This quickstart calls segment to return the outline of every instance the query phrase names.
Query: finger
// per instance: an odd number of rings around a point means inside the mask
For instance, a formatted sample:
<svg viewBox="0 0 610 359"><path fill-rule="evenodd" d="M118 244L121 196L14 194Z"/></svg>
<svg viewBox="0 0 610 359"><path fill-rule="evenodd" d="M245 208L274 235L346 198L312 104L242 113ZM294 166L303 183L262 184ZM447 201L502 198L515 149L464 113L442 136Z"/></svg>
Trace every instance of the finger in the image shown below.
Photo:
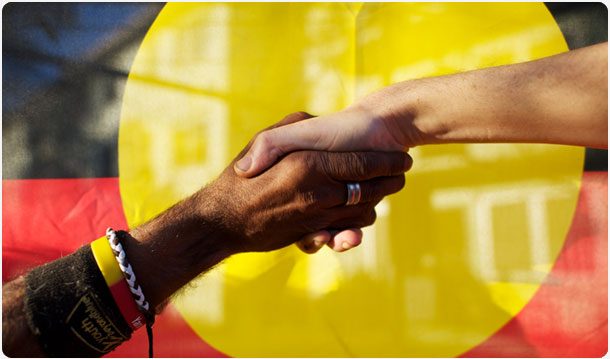
<svg viewBox="0 0 610 359"><path fill-rule="evenodd" d="M396 176L375 178L367 181L357 182L360 187L360 200L356 203L363 204L374 202L376 203L386 196L398 192L405 186L405 178L404 173ZM343 183L332 187L333 189L324 191L318 198L323 201L322 206L329 208L344 205L347 209L354 206L345 206L348 201L349 192L347 183ZM354 195L354 191L350 194Z"/></svg>
<svg viewBox="0 0 610 359"><path fill-rule="evenodd" d="M320 160L327 174L333 178L340 181L362 181L377 177L392 176L401 174L409 170L412 165L412 159L406 152L352 152L348 153L330 152L322 152L324 158Z"/></svg>
<svg viewBox="0 0 610 359"><path fill-rule="evenodd" d="M306 112L300 111L288 115L278 122L258 132L250 141L246 146L238 155L235 159L240 159L249 151L253 144L259 136L267 131L277 128L308 119L314 117L314 116ZM235 171L240 174L236 166Z"/></svg>
<svg viewBox="0 0 610 359"><path fill-rule="evenodd" d="M298 241L294 243L300 250L306 253L311 254L315 253L318 251L331 240L331 235L327 230L323 230L318 232L309 234L303 237Z"/></svg>
<svg viewBox="0 0 610 359"><path fill-rule="evenodd" d="M358 203L378 202L384 197L399 191L405 186L405 178L404 173L396 176L375 178L367 181L359 182L358 183L360 187L360 199ZM348 194L347 185L345 187L345 193L343 205L348 201Z"/></svg>
<svg viewBox="0 0 610 359"><path fill-rule="evenodd" d="M335 235L333 237L327 244L330 248L337 252L343 252L350 249L355 247L361 244L363 236L361 229L357 228L352 228L345 230L341 231Z"/></svg>
<svg viewBox="0 0 610 359"><path fill-rule="evenodd" d="M361 228L366 227L371 225L375 222L377 214L373 206L367 205L362 205L361 211L357 215L350 217L340 218L333 221L327 228L341 230L352 228Z"/></svg>
<svg viewBox="0 0 610 359"><path fill-rule="evenodd" d="M238 175L245 177L251 177L260 173L271 166L279 157L294 150L303 148L312 149L323 149L327 148L331 145L319 140L333 137L327 136L327 128L324 123L318 124L318 117L308 121L289 124L280 128L274 128L259 134L254 140L252 145L242 159L236 163L235 170Z"/></svg>

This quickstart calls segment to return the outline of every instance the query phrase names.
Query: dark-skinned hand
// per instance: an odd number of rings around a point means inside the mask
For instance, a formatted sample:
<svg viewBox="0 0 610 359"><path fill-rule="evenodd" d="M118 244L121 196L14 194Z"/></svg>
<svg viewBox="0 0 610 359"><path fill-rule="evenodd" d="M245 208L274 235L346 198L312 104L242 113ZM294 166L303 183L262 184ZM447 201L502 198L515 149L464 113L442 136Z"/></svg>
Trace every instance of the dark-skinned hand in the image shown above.
<svg viewBox="0 0 610 359"><path fill-rule="evenodd" d="M372 224L376 216L374 207L385 196L399 191L404 185L404 172L411 168L412 160L406 153L359 152L349 153L306 151L294 152L282 157L273 167L253 178L244 178L235 174L233 166L249 148L251 142L213 183L202 189L202 197L209 203L214 203L214 209L207 214L214 217L214 222L222 224L232 252L269 251L291 244L304 237L309 240L312 235L324 230L339 231L349 229L356 229ZM360 182L362 194L360 203L354 206L344 206L347 196L346 182ZM300 112L288 116L271 128L277 127L312 117L308 114ZM308 246L301 243L300 248L308 252Z"/></svg>

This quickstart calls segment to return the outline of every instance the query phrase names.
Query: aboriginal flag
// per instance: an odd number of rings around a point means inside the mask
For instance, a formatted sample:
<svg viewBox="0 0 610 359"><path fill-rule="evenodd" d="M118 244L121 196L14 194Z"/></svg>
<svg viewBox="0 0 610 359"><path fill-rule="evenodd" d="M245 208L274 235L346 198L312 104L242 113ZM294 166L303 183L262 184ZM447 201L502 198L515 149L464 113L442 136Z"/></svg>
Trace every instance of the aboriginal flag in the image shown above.
<svg viewBox="0 0 610 359"><path fill-rule="evenodd" d="M256 132L287 115L300 109L317 115L340 110L364 95L395 82L526 61L607 41L607 8L601 3L426 4L420 3L179 4L115 3L11 3L3 7L2 145L2 279L4 284L32 267L64 256L104 235L106 228L132 229L215 178ZM277 252L235 255L175 295L155 323L155 354L164 357L347 357L601 357L607 352L607 151L563 146L514 144L464 145L413 148L414 167L407 175L405 189L379 203L377 224L365 230L363 245L344 254L325 250L309 257L290 246ZM135 357L147 355L146 331L140 331L108 356Z"/></svg>

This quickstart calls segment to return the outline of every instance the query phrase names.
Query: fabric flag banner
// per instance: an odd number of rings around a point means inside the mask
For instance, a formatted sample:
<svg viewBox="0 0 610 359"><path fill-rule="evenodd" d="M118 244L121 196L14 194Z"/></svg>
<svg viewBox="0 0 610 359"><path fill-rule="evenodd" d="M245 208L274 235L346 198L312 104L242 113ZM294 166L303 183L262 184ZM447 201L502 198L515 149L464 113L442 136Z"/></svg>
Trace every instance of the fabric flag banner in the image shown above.
<svg viewBox="0 0 610 359"><path fill-rule="evenodd" d="M3 91L2 278L4 284L32 267L64 256L104 235L106 228L133 229L215 179L257 131L300 109L318 115L339 111L363 96L392 83L538 59L607 40L607 9L603 4L481 3L173 3L167 4L89 3L33 4L13 3L3 8ZM607 151L567 146L528 144L457 144L419 147L409 150L415 162L402 191L383 200L377 207L377 223L364 229L363 245L342 254L325 248L313 256L301 253L294 245L271 253L246 253L231 257L178 292L155 323L155 355L165 357L602 357L607 351L608 199ZM108 357L137 357L147 355L146 330L139 330Z"/></svg>

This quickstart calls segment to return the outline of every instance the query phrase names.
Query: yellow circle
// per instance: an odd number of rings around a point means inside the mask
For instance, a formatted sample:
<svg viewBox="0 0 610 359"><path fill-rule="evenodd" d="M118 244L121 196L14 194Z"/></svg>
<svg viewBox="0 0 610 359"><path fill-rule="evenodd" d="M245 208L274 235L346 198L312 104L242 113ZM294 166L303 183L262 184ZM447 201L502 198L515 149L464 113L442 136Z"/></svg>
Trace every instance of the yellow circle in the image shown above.
<svg viewBox="0 0 610 359"><path fill-rule="evenodd" d="M415 166L407 176L407 188L380 203L376 225L365 230L364 245L341 255L326 249L309 257L292 246L273 253L238 254L199 279L173 301L190 326L211 345L232 356L275 357L361 356L444 357L459 355L493 334L527 303L549 271L563 243L574 212L584 154L582 149L563 146L502 144L426 146L412 150ZM298 109L319 115L339 110L364 95L389 84L408 79L525 61L566 51L567 47L551 15L542 3L372 3L168 4L150 29L133 64L124 97L119 140L120 188L129 225L135 227L214 179L256 132Z"/></svg>

